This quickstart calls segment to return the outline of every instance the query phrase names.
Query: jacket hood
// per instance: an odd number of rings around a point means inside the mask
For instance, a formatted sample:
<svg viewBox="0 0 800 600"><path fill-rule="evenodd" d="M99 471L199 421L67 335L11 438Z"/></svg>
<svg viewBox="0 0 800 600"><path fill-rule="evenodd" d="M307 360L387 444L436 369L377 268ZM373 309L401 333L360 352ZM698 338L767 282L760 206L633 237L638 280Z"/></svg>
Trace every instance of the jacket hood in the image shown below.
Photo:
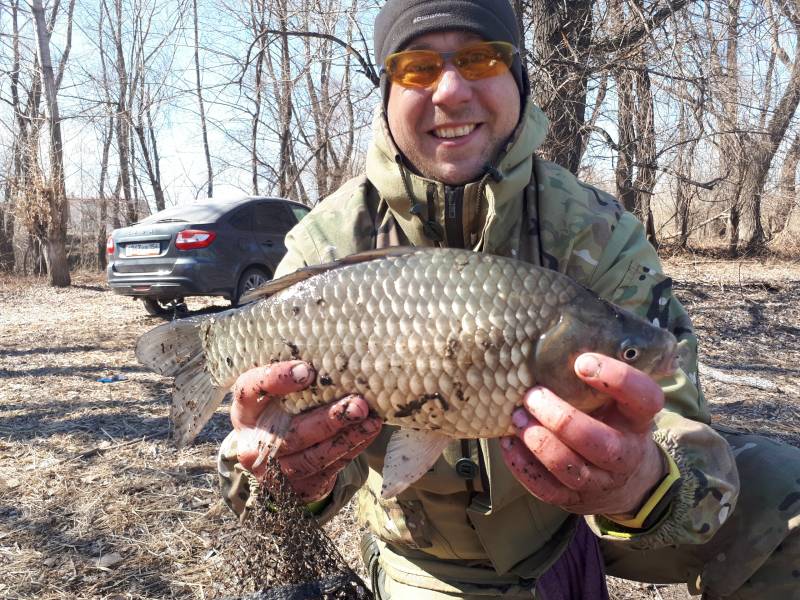
<svg viewBox="0 0 800 600"><path fill-rule="evenodd" d="M478 251L497 252L505 245L519 223L524 189L531 180L533 155L545 138L550 123L540 108L528 100L519 124L492 166L492 170L477 180L461 186L448 186L450 192L455 190L460 198L464 246ZM446 186L441 182L418 175L405 166L402 155L390 134L385 114L381 107L376 112L373 122L373 139L368 151L366 169L368 178L411 243L420 246L430 246L435 244L423 230L426 221L434 221L440 226L445 223L445 202Z"/></svg>

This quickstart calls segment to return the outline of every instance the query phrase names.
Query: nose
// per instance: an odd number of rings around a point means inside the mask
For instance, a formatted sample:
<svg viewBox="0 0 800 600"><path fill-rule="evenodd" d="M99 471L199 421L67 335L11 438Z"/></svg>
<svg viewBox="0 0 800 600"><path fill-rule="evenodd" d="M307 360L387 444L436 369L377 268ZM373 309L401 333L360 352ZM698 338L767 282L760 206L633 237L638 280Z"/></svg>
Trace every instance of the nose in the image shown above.
<svg viewBox="0 0 800 600"><path fill-rule="evenodd" d="M465 80L454 66L448 63L445 67L436 85L432 98L433 103L437 105L454 106L461 104L470 100L472 96L472 89L469 81Z"/></svg>

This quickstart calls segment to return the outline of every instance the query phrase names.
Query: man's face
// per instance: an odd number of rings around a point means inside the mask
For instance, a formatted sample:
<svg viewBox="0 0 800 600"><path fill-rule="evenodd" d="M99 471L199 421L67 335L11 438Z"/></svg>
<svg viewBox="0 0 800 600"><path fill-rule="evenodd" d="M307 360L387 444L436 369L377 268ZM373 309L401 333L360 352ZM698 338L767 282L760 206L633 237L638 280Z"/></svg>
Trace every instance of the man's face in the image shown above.
<svg viewBox="0 0 800 600"><path fill-rule="evenodd" d="M493 160L518 123L520 115L520 95L513 76L509 70L497 76L471 81L464 79L448 60L438 81L428 88L407 88L391 83L387 110L389 127L397 146L420 175L451 185L461 185L481 177L485 165ZM474 34L453 31L449 32L426 34L415 39L405 49L427 49L443 52L454 51L482 39Z"/></svg>

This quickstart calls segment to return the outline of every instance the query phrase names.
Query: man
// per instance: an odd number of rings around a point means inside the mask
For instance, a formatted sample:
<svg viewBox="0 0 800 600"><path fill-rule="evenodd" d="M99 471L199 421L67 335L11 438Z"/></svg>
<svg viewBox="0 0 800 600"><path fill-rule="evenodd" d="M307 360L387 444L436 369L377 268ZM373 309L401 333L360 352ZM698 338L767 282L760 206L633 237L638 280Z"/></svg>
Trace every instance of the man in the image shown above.
<svg viewBox="0 0 800 600"><path fill-rule="evenodd" d="M327 520L359 490L359 514L372 533L363 549L378 597L431 599L488 597L531 598L536 585L545 598L595 597L603 586L597 540L609 574L650 582L686 582L691 592L710 598L800 598L800 451L759 438L710 427L707 407L696 382L696 337L637 221L610 196L575 179L570 173L533 155L547 132L547 119L528 99L529 83L518 53L519 35L513 11L505 0L388 0L375 21L375 53L382 70L383 109L376 117L365 177L353 179L319 205L287 237L288 253L275 276L367 249L403 244L453 246L510 256L562 271L602 296L674 331L687 357L675 377L659 382L613 358L587 354L576 359L575 372L589 385L607 390L617 401L599 414L584 415L546 389L533 388L513 415L517 435L505 439L454 442L430 472L395 499L380 499L382 458L390 432L370 413L364 398L353 396L294 418L293 433L279 453L281 468L318 518ZM234 429L220 448L220 470L225 498L238 513L246 513L255 448L239 447L240 432L254 428L261 410L260 395L283 395L310 385L316 377L310 364L294 361L248 371L236 382L231 417Z"/></svg>

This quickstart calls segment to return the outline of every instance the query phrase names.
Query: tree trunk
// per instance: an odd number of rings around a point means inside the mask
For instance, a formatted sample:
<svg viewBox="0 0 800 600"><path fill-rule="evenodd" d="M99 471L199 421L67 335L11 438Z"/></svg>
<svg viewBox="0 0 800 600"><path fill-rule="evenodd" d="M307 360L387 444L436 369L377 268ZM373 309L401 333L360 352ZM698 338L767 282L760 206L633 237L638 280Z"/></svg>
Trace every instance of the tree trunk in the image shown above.
<svg viewBox="0 0 800 600"><path fill-rule="evenodd" d="M204 153L206 161L207 173L207 195L210 199L213 195L213 173L208 139L206 119L203 99L200 73L199 56L199 38L198 21L197 0L193 0L193 17L194 39L194 58L196 81L196 94L198 99L200 115L200 122L202 134Z"/></svg>
<svg viewBox="0 0 800 600"><path fill-rule="evenodd" d="M716 202L720 205L728 207L728 222L725 230L729 256L736 256L738 252L741 218L741 193L746 173L745 157L748 153L744 150L750 146L747 134L740 125L738 106L740 96L739 75L739 42L740 0L728 0L726 11L724 62L718 50L716 41L712 41L711 63L714 80L718 86L716 92L722 105L719 117L719 129L723 132L719 141L719 157L721 168L726 170L725 180L716 190ZM715 36L711 33L712 23L710 12L710 2L706 5L706 21L710 39L715 40Z"/></svg>
<svg viewBox="0 0 800 600"><path fill-rule="evenodd" d="M634 185L636 197L636 214L645 226L648 239L654 247L658 249L658 240L656 234L651 202L656 181L656 150L653 97L650 78L644 66L642 70L635 73L635 85L637 100L635 119L637 135L636 144L637 175Z"/></svg>
<svg viewBox="0 0 800 600"><path fill-rule="evenodd" d="M14 249L13 244L15 219L13 205L10 197L8 193L10 187L7 185L6 201L0 204L0 271L9 272L13 272L14 266Z"/></svg>
<svg viewBox="0 0 800 600"><path fill-rule="evenodd" d="M747 243L747 252L758 253L766 249L766 237L762 226L761 211L761 202L764 188L773 159L800 104L800 18L794 18L794 13L791 13L795 32L794 46L795 54L790 77L783 94L772 114L758 152L750 156L749 165L752 171L749 191L743 198L749 209L752 224L751 233ZM800 2L796 0L793 3L795 11L799 8ZM783 9L787 11L786 5L782 5Z"/></svg>
<svg viewBox="0 0 800 600"><path fill-rule="evenodd" d="M588 52L593 32L592 0L578 0L568 3L561 0L531 0L528 19L533 28L532 62L529 66L531 81L536 83L533 90L534 101L542 108L550 120L551 126L548 137L540 150L543 157L553 161L575 173L579 170L584 145L585 127L585 113L588 79Z"/></svg>
<svg viewBox="0 0 800 600"><path fill-rule="evenodd" d="M260 163L258 155L258 141L260 118L262 108L263 80L263 70L268 46L267 36L262 33L266 27L263 15L263 2L258 2L251 2L251 19L252 33L256 38L259 49L254 66L254 86L253 111L251 117L250 142L251 192L254 196L259 194L259 169Z"/></svg>
<svg viewBox="0 0 800 600"><path fill-rule="evenodd" d="M305 77L307 94L309 99L311 117L314 127L313 145L315 146L315 160L314 171L318 197L326 197L329 192L329 178L331 174L329 163L330 129L331 108L330 101L330 63L329 56L330 42L326 40L319 42L310 36L304 39L305 58L307 66ZM310 21L310 10L306 10L304 16L304 28L308 31L313 30ZM311 67L315 57L322 58L319 62L320 72L318 78ZM314 43L319 43L319 47L314 47Z"/></svg>
<svg viewBox="0 0 800 600"><path fill-rule="evenodd" d="M107 251L108 199L105 192L106 182L108 175L109 156L111 145L114 135L114 115L111 110L112 102L109 87L109 82L104 45L103 25L106 13L101 10L98 25L99 58L101 63L103 91L108 117L107 126L104 132L100 169L100 178L98 188L98 219L96 235L97 255L97 268L100 272L107 267Z"/></svg>
<svg viewBox="0 0 800 600"><path fill-rule="evenodd" d="M277 99L279 106L279 165L278 169L279 195L283 197L291 196L292 166L292 147L291 124L293 112L292 101L292 81L289 43L288 30L288 7L285 0L281 0L277 3L279 30L285 34L281 36L281 92Z"/></svg>
<svg viewBox="0 0 800 600"><path fill-rule="evenodd" d="M101 168L99 186L98 215L97 240L97 266L98 270L104 270L107 265L107 253L106 249L107 237L108 211L108 199L105 192L105 184L108 172L108 163L110 148L114 130L114 116L110 115L108 121L108 126L104 136L102 153L101 158Z"/></svg>
<svg viewBox="0 0 800 600"><path fill-rule="evenodd" d="M681 249L687 249L690 235L692 188L689 182L693 175L693 159L697 142L690 141L689 120L686 107L682 103L678 121L678 151L675 168L677 176L675 205L678 234L677 246Z"/></svg>
<svg viewBox="0 0 800 600"><path fill-rule="evenodd" d="M778 204L773 214L769 217L768 228L769 233L772 238L786 226L792 208L797 202L797 192L796 187L797 169L800 164L800 134L796 134L788 150L781 168L778 187Z"/></svg>
<svg viewBox="0 0 800 600"><path fill-rule="evenodd" d="M68 287L71 282L66 250L66 232L69 215L69 206L66 196L63 160L63 148L55 79L50 54L48 34L41 0L32 0L32 10L35 22L37 43L49 115L51 179L49 189L44 192L49 211L47 222L46 247L46 256L50 285L58 287Z"/></svg>
<svg viewBox="0 0 800 600"><path fill-rule="evenodd" d="M160 179L160 172L159 161L155 137L152 131L152 125L149 113L149 109L145 109L146 103L143 97L140 105L137 123L134 128L141 149L142 157L145 167L153 192L157 211L165 210L165 201ZM145 124L141 113L146 110L147 112L147 120L148 136L145 135Z"/></svg>
<svg viewBox="0 0 800 600"><path fill-rule="evenodd" d="M634 150L635 131L633 121L634 106L633 83L631 71L621 69L615 76L617 92L617 127L618 131L617 152L617 158L615 172L617 196L627 211L634 212L636 208L633 188Z"/></svg>
<svg viewBox="0 0 800 600"><path fill-rule="evenodd" d="M129 101L129 81L122 38L123 23L122 6L122 0L114 0L115 19L111 19L109 12L109 22L112 29L115 52L115 66L119 88L116 106L116 129L117 145L122 191L126 209L125 215L129 224L137 221L137 211L134 199L131 178L131 149L129 127L130 122Z"/></svg>
<svg viewBox="0 0 800 600"><path fill-rule="evenodd" d="M781 233L781 238L785 241L793 243L795 248L800 249L800 202L796 197L787 217L786 223Z"/></svg>
<svg viewBox="0 0 800 600"><path fill-rule="evenodd" d="M771 240L770 245L771 249L777 252L785 254L793 258L800 256L800 200L795 196L792 204L789 209L785 224L780 232Z"/></svg>
<svg viewBox="0 0 800 600"><path fill-rule="evenodd" d="M121 193L122 184L121 175L118 175L117 180L112 198L112 206L111 223L113 228L117 229L121 227L120 211Z"/></svg>

